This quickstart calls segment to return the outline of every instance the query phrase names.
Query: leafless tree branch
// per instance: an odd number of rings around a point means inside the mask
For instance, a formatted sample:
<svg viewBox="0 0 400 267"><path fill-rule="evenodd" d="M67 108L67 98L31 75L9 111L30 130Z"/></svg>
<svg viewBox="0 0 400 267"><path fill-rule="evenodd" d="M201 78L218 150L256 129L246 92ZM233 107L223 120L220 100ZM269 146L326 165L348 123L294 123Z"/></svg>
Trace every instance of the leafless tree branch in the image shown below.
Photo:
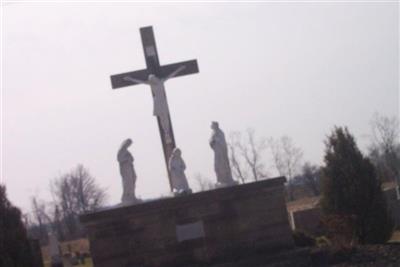
<svg viewBox="0 0 400 267"><path fill-rule="evenodd" d="M295 146L291 138L287 136L283 136L279 139L269 138L268 142L271 149L274 166L278 172L280 176L285 176L288 180L288 185L289 195L290 201L294 199L292 187L293 177L299 173L300 164L302 159L303 153L301 149Z"/></svg>

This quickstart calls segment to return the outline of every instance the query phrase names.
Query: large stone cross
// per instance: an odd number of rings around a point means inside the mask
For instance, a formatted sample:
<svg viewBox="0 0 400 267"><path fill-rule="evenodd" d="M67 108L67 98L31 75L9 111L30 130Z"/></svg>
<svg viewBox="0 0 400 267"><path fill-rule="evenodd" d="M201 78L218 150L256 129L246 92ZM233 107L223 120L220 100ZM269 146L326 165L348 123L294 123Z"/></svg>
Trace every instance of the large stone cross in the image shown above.
<svg viewBox="0 0 400 267"><path fill-rule="evenodd" d="M170 186L172 191L172 185L170 177L170 173L168 167L168 161L174 148L176 147L170 115L166 95L164 88L164 82L170 78L197 73L199 72L198 66L196 60L192 60L160 66L153 30L151 26L140 28L140 31L147 69L113 75L111 77L112 88L116 89L128 86L140 84L147 84L151 86L154 103L153 115L157 117L160 134Z"/></svg>

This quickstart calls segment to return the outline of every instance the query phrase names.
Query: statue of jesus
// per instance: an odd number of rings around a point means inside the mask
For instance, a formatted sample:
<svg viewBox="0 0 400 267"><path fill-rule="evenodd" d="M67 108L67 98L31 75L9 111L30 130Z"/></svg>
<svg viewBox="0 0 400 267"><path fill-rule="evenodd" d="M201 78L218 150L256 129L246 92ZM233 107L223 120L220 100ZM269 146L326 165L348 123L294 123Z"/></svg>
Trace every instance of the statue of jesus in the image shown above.
<svg viewBox="0 0 400 267"><path fill-rule="evenodd" d="M164 132L165 136L166 143L172 143L172 137L170 134L170 125L168 107L165 90L164 84L168 79L172 78L181 71L186 68L185 66L181 66L173 72L166 77L159 79L156 75L152 74L149 75L147 80L143 81L127 76L123 77L125 81L129 81L141 84L146 84L150 85L152 91L154 107L153 108L153 115L160 118L161 126Z"/></svg>

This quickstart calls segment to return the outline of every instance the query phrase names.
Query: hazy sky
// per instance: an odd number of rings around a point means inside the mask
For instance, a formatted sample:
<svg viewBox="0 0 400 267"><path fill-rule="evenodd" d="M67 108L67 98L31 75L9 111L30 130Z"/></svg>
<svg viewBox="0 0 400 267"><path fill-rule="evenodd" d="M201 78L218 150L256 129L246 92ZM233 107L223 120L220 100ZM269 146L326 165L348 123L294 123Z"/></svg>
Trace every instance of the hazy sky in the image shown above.
<svg viewBox="0 0 400 267"><path fill-rule="evenodd" d="M182 149L190 184L195 187L194 174L199 173L214 180L212 151L208 144L211 120L217 120L227 136L233 131L254 128L258 136L271 137L289 135L304 152L304 160L319 164L322 160L325 138L334 125L347 125L363 149L368 144L369 122L374 111L388 116L399 115L399 102L398 3L231 3L153 4L125 3L71 4L22 3L5 5L3 10L2 53L2 180L7 186L9 198L17 205L27 210L30 206L29 199L34 195L50 200L49 181L81 163L88 168L102 186L108 188L110 205L118 202L122 192L116 154L121 142L129 136L134 142L130 150L135 158L135 167L138 175L137 194L143 198L156 197L169 191L161 145L156 119L152 115L151 89L144 85L112 90L109 75L145 68L139 32L139 27L153 25L161 63L165 64L197 58L200 69L199 74L173 79L167 82L166 87L177 145ZM267 150L264 160L270 174L275 175Z"/></svg>

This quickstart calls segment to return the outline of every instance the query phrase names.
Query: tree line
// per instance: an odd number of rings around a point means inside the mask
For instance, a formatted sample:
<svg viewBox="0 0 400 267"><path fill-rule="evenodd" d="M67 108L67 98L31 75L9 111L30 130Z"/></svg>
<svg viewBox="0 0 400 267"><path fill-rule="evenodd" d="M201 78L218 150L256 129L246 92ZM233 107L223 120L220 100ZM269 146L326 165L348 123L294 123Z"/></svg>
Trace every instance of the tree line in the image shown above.
<svg viewBox="0 0 400 267"><path fill-rule="evenodd" d="M306 190L309 196L319 196L321 192L322 167L303 160L304 155L302 149L295 144L292 138L288 136L283 136L279 138L272 138L258 137L253 129L249 129L243 132L234 132L230 134L228 144L230 161L233 175L236 180L241 183L256 181L270 177L266 167L274 169L281 176L285 176L288 180L286 187L287 199L292 201L300 197L304 197L304 193L296 196L296 190L301 189ZM371 134L369 147L367 149L367 156L374 166L378 177L381 182L398 181L400 174L400 163L399 122L396 117L388 117L382 116L376 113L370 121ZM202 176L196 178L202 189L202 185L209 185ZM267 153L268 152L272 163L269 167L265 165Z"/></svg>
<svg viewBox="0 0 400 267"><path fill-rule="evenodd" d="M85 230L80 223L78 216L83 213L93 211L104 206L107 197L106 190L97 184L96 180L84 166L79 163L74 169L50 181L50 190L53 201L45 201L35 196L31 196L31 213L25 216L25 220L31 236L40 240L42 244L47 244L49 230L55 232L60 241L77 239L85 236Z"/></svg>
<svg viewBox="0 0 400 267"><path fill-rule="evenodd" d="M303 161L303 151L294 144L293 140L286 136L277 139L271 138L267 139L257 137L254 130L249 130L244 133L235 132L231 134L229 142L230 159L233 176L241 183L269 178L265 163L265 150L270 149L273 166L279 174L288 178L287 187L287 200L294 200L294 189L299 185L307 187L313 195L321 195L320 205L324 213L324 218L330 236L334 238L342 237L352 243L383 243L391 236L393 224L381 186L382 182L400 180L400 159L399 122L397 118L390 118L375 114L371 122L371 143L365 156L357 146L355 139L346 127L335 127L325 141L324 165L318 166ZM106 190L97 184L96 180L83 165L79 165L72 170L53 179L50 185L53 200L47 202L35 196L31 198L32 212L24 216L19 209L11 204L7 198L5 186L0 185L0 266L30 266L31 257L27 229L31 237L39 239L43 245L47 243L47 235L49 231L54 231L61 241L85 237L85 232L78 220L79 214L99 209L105 204L107 197ZM213 188L213 183L199 174L194 177L202 189Z"/></svg>
<svg viewBox="0 0 400 267"><path fill-rule="evenodd" d="M268 178L263 161L264 151L269 148L272 158L273 166L279 175L285 176L288 180L286 187L287 201L295 200L294 190L299 187L304 187L315 196L321 195L319 205L323 213L322 222L325 228L324 232L333 242L343 244L359 244L385 243L391 236L394 225L391 214L382 189L382 182L397 182L397 189L400 184L400 149L399 120L395 117L386 117L375 113L371 121L371 133L370 143L365 156L359 149L355 139L347 127L335 127L325 141L325 150L322 167L307 162L303 163L303 151L295 145L291 138L286 136L276 139L256 138L253 130L248 130L245 134L233 133L230 138L229 147L233 174L237 180L243 183Z"/></svg>
<svg viewBox="0 0 400 267"><path fill-rule="evenodd" d="M274 169L279 175L287 177L286 192L287 201L291 201L304 196L319 196L327 193L334 183L328 186L327 177L339 176L335 173L329 175L327 155L333 147L333 136L340 134L336 131L345 131L340 136L345 135L349 139L354 139L347 128L336 127L325 142L326 149L323 166L319 166L303 160L303 150L295 144L292 138L285 136L278 138L266 138L257 136L253 129L249 129L243 132L234 132L229 135L228 145L231 168L234 179L241 183L270 178L267 167ZM50 188L53 198L52 202L46 202L36 197L31 198L32 211L29 216L25 216L25 221L29 227L30 234L46 244L47 234L50 229L56 232L60 240L70 240L85 236L85 232L78 220L78 214L95 210L103 206L106 199L106 190L98 185L95 179L83 165L78 165L75 169L52 180ZM386 117L375 113L370 123L371 130L370 143L365 158L372 164L373 172L377 179L375 183L380 188L382 182L393 181L400 178L400 159L399 122L396 117ZM215 183L198 173L194 177L201 190L213 189ZM367 178L360 177L362 183L357 185L362 188L367 187ZM267 152L269 152L271 166L265 165ZM353 140L354 149L358 150L357 155L364 157ZM357 162L358 158L347 158L349 162ZM341 167L345 166L343 161Z"/></svg>

